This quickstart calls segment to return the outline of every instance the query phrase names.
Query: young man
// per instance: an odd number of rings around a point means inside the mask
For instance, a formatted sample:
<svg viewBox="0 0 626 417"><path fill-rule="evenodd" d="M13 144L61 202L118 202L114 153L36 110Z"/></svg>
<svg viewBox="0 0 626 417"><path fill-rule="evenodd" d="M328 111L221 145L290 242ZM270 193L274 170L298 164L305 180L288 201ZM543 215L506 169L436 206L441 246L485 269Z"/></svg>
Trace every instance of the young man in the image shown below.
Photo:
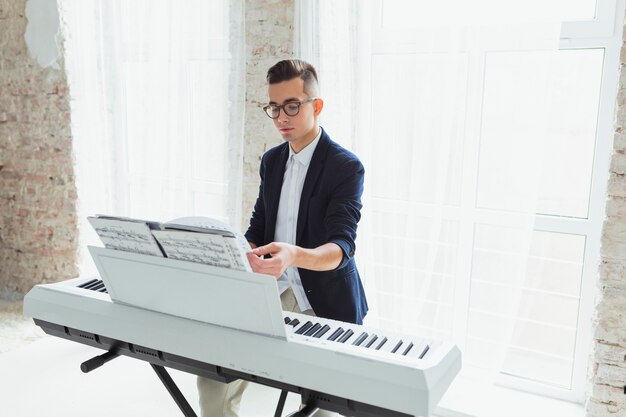
<svg viewBox="0 0 626 417"><path fill-rule="evenodd" d="M256 272L272 275L277 278L283 309L332 319L361 324L368 308L362 284L354 260L356 231L360 215L364 168L356 156L331 140L327 133L319 127L319 118L324 103L318 96L318 83L316 71L310 64L300 60L287 60L279 62L269 69L267 75L269 103L264 108L285 142L265 152L260 169L261 185L246 237L254 249L248 256L252 269ZM235 417L246 382L238 380L227 385L199 377L198 384L203 417ZM334 414L321 410L316 413L316 417L329 416Z"/></svg>

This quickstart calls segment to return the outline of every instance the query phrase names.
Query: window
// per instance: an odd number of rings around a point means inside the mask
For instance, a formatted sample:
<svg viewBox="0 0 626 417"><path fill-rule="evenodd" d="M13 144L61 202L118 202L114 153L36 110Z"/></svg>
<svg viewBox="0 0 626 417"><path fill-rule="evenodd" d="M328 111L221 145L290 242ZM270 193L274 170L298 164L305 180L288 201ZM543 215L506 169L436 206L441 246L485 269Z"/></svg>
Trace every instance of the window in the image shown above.
<svg viewBox="0 0 626 417"><path fill-rule="evenodd" d="M86 216L98 213L114 214L163 221L190 215L205 215L238 225L241 217L241 163L238 158L242 141L243 92L241 87L243 55L237 34L241 4L237 2L196 0L181 3L169 0L124 2L92 0L60 6L65 20L66 64L72 96L73 133L76 153L82 248L99 241L85 220ZM89 268L89 255L83 257L84 268Z"/></svg>
<svg viewBox="0 0 626 417"><path fill-rule="evenodd" d="M613 0L562 2L460 2L456 5L393 0L379 0L371 8L361 3L341 7L324 1L302 3L299 14L301 54L319 67L322 97L326 100L322 123L339 142L355 151L366 164L366 185L363 219L358 240L358 260L372 309L368 320L372 325L452 340L464 350L464 367L493 367L494 352L499 352L498 381L507 386L577 402L583 402L591 334L591 320L610 146L623 12ZM497 14L513 6L515 21L490 22L477 31L464 25L465 20L488 21L487 11ZM528 22L533 16L560 21L550 49L549 22Z"/></svg>

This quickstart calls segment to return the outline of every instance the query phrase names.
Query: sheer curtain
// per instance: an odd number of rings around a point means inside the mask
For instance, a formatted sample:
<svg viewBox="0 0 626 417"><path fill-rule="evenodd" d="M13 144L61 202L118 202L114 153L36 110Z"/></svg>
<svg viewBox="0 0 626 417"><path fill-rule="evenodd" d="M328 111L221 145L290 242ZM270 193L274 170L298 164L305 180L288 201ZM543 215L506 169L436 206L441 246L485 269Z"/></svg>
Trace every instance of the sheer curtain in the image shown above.
<svg viewBox="0 0 626 417"><path fill-rule="evenodd" d="M66 65L70 87L80 223L81 271L85 273L94 270L85 247L99 241L85 220L88 215L99 213L129 216L163 221L182 216L199 215L211 216L239 226L243 108L243 65L242 2L221 0L176 2L172 0L140 1L62 0L60 4L65 39Z"/></svg>
<svg viewBox="0 0 626 417"><path fill-rule="evenodd" d="M550 86L559 75L554 73L559 37L558 11L538 2L488 1L415 2L406 0L352 1L302 0L296 18L300 56L318 66L325 105L321 123L335 140L352 150L363 160L366 170L363 218L359 228L357 259L372 309L366 319L369 325L456 342L464 352L464 367L487 369L489 381L501 372L513 374L531 369L524 377L537 379L544 363L533 360L536 353L552 347L552 335L529 336L533 315L539 312L523 290L533 286L529 259L560 245L533 231L541 190L546 144L550 144L550 107L556 103ZM545 376L565 382L571 374L571 363ZM512 350L530 339L548 338L532 348Z"/></svg>

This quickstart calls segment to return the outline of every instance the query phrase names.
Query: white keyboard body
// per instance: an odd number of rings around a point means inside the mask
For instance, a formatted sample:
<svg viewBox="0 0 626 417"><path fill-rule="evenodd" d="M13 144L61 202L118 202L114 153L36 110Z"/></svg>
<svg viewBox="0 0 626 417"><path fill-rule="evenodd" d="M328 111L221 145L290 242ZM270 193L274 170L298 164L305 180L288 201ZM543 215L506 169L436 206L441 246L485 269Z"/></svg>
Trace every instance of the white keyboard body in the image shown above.
<svg viewBox="0 0 626 417"><path fill-rule="evenodd" d="M53 284L37 285L25 297L24 314L39 320L89 332L259 377L364 403L412 416L429 416L461 368L461 353L454 344L421 339L411 336L394 334L362 326L293 313L283 312L284 316L300 322L295 326L286 323L286 339L229 328L112 302L108 294L78 287L89 281L93 277L70 280ZM307 320L330 328L322 337L307 336L296 333ZM327 339L338 327L353 331L353 335L343 343ZM352 343L365 332L367 336L358 347ZM379 350L375 349L385 336L388 340ZM400 340L402 344L392 353ZM412 347L403 355L412 342Z"/></svg>

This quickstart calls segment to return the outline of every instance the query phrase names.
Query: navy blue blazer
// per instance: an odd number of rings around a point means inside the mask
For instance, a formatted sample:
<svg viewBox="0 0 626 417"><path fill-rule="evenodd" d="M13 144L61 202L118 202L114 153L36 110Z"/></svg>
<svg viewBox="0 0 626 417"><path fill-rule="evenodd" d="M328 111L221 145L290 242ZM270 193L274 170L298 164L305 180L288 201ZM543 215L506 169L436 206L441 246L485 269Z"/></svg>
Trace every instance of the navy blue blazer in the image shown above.
<svg viewBox="0 0 626 417"><path fill-rule="evenodd" d="M360 324L367 312L368 307L363 287L354 259L357 224L360 219L361 197L363 191L364 167L355 155L330 139L326 132L322 130L322 134L312 157L305 179L299 206L295 244L304 248L314 248L329 242L335 243L343 250L343 259L336 269L329 271L315 271L299 268L300 277L308 299L316 315L321 317ZM260 169L261 184L248 230L245 235L248 241L260 246L273 242L278 208L286 163L289 155L288 143L284 142L263 154Z"/></svg>

